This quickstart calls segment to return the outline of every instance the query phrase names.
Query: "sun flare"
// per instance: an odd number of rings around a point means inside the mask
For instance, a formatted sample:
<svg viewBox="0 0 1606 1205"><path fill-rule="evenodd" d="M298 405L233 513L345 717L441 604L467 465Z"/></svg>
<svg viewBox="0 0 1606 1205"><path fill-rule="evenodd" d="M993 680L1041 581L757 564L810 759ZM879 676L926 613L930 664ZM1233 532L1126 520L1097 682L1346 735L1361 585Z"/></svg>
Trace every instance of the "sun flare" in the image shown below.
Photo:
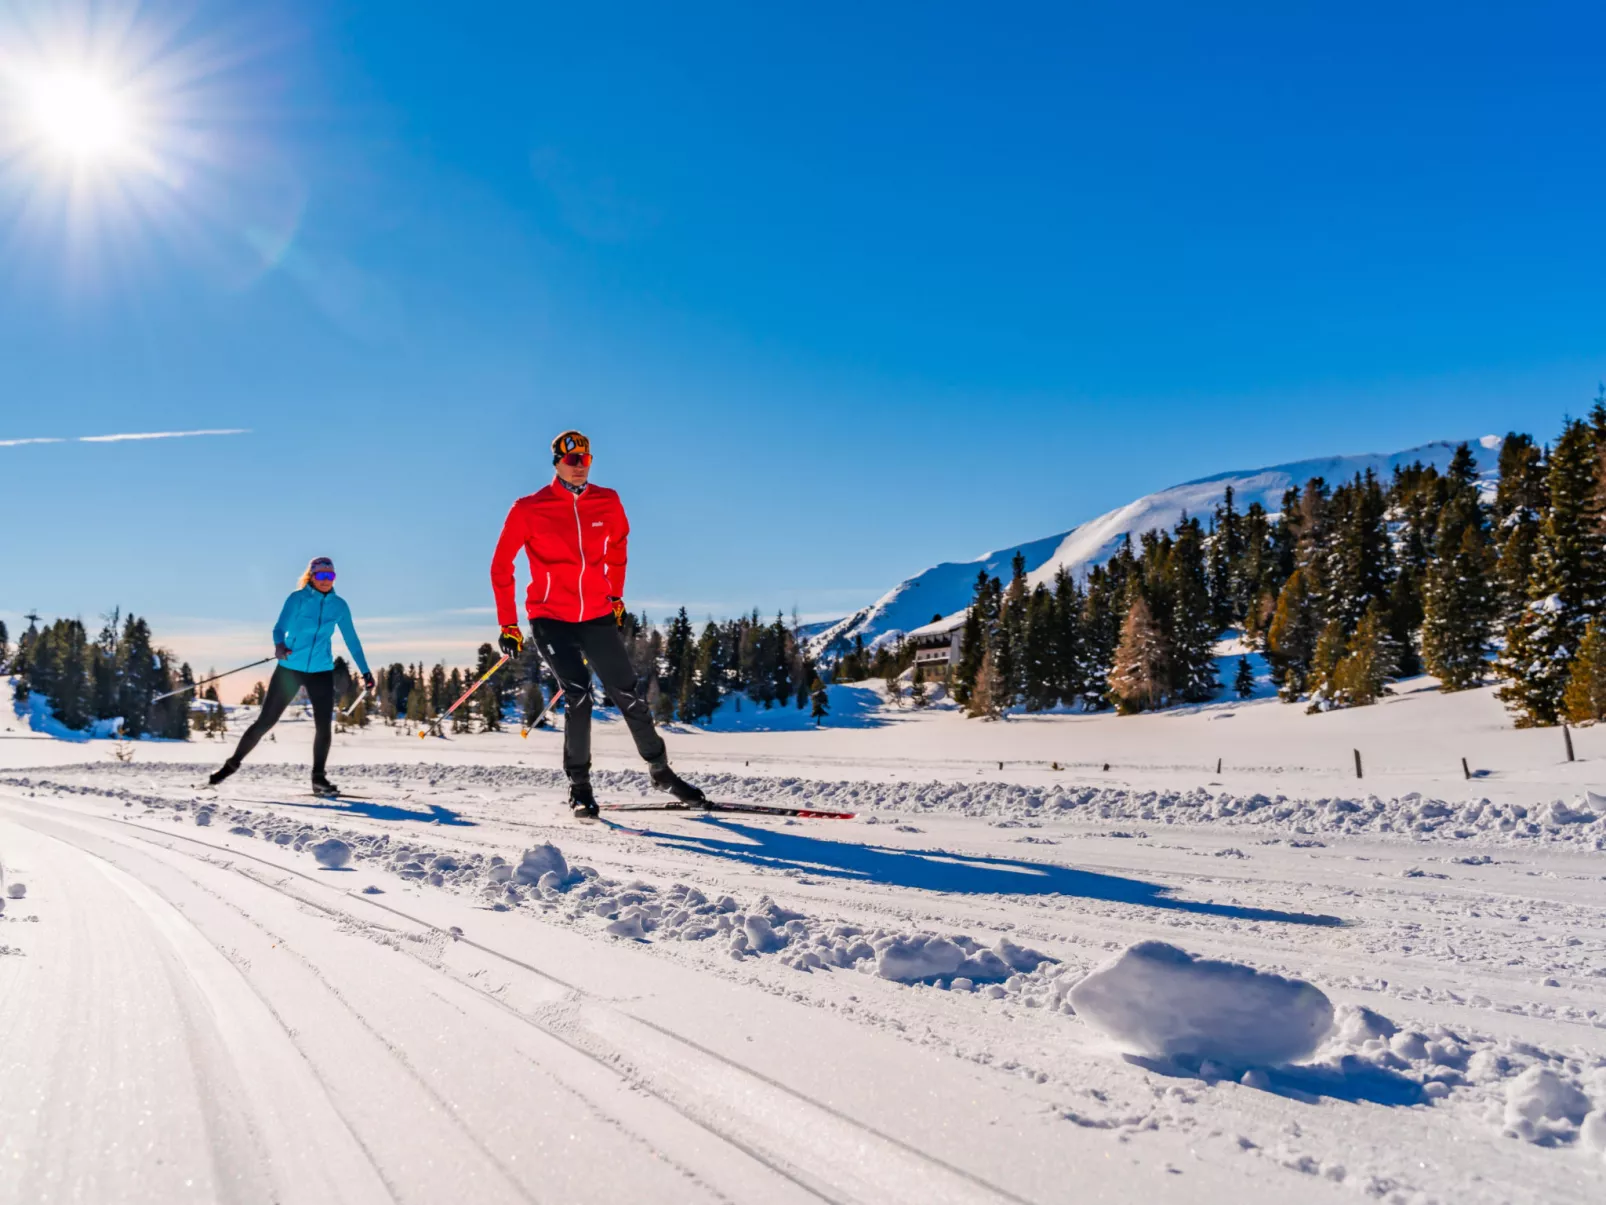
<svg viewBox="0 0 1606 1205"><path fill-rule="evenodd" d="M107 84L86 74L66 70L41 75L32 80L27 90L29 115L37 137L54 153L83 164L106 161L127 154L132 147L133 123L129 103Z"/></svg>

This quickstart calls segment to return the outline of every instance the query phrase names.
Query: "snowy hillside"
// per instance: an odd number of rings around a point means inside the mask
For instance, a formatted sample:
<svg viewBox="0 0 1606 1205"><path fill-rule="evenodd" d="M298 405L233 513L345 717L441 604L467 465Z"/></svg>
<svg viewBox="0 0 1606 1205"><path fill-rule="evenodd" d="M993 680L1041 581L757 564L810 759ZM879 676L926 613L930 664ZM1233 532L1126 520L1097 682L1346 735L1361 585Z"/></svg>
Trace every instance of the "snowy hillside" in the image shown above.
<svg viewBox="0 0 1606 1205"><path fill-rule="evenodd" d="M817 656L843 652L857 635L870 647L968 606L977 571L984 568L991 576L1008 576L1011 559L1018 550L1024 557L1031 584L1049 580L1062 567L1078 575L1114 555L1124 537L1174 525L1186 513L1207 517L1230 484L1240 512L1256 501L1273 514L1279 510L1284 492L1317 477L1338 484L1370 469L1386 481L1396 468L1418 462L1444 469L1461 441L1439 441L1389 454L1363 454L1322 458L1251 470L1225 472L1153 493L1062 533L994 550L967 562L944 562L900 583L873 604L853 613L815 636L811 647ZM1485 476L1494 474L1501 439L1497 435L1470 441Z"/></svg>

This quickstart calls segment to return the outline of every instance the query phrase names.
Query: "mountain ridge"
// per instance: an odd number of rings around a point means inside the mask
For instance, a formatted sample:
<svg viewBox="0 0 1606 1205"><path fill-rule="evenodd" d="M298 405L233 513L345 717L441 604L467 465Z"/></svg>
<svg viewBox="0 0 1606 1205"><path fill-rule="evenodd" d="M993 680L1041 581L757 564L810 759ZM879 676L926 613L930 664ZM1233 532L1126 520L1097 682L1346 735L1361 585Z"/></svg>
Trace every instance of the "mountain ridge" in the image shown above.
<svg viewBox="0 0 1606 1205"><path fill-rule="evenodd" d="M830 660L844 652L861 635L867 647L898 639L907 632L967 607L978 570L1006 578L1017 550L1025 557L1029 586L1048 581L1063 567L1077 576L1115 555L1124 539L1156 528L1171 529L1185 513L1208 516L1230 483L1235 491L1235 504L1240 512L1257 500L1270 513L1278 513L1283 493L1319 476L1332 485L1370 470L1385 478L1397 468L1418 462L1444 469L1462 442L1473 448L1481 475L1492 478L1502 440L1495 435L1476 439L1435 441L1390 453L1369 453L1312 458L1248 470L1232 470L1195 479L1148 494L1060 533L1005 546L969 560L942 562L899 583L877 600L817 632L810 641L810 651L817 659Z"/></svg>

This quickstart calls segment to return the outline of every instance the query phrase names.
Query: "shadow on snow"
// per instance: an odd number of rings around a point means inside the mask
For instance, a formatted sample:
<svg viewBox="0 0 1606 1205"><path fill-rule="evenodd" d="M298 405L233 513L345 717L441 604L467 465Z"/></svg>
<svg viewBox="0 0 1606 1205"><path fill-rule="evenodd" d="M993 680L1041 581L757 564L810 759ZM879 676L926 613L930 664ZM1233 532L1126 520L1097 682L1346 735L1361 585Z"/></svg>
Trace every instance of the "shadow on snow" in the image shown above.
<svg viewBox="0 0 1606 1205"><path fill-rule="evenodd" d="M394 805L344 799L318 803L290 800L262 801L269 806L338 812L383 821L415 822L429 824L437 823L443 826L468 827L476 826L476 822L464 819L459 813L434 805L428 805L427 810L412 810Z"/></svg>
<svg viewBox="0 0 1606 1205"><path fill-rule="evenodd" d="M686 851L764 867L921 890L966 894L1063 895L1246 921L1262 921L1317 926L1341 926L1344 922L1338 917L1185 900L1172 897L1169 888L1131 878L1038 862L995 857L953 854L938 850L909 850L813 838L777 829L755 827L722 818L698 817L701 822L739 839L638 830L645 835Z"/></svg>
<svg viewBox="0 0 1606 1205"><path fill-rule="evenodd" d="M1264 1091L1308 1104L1326 1098L1352 1103L1367 1102L1389 1107L1416 1105L1423 1100L1422 1085L1392 1070L1375 1066L1351 1055L1340 1060L1337 1065L1315 1064L1264 1068L1267 1082ZM1204 1079L1198 1066L1192 1062L1128 1054L1123 1056L1127 1061L1159 1075L1175 1078Z"/></svg>

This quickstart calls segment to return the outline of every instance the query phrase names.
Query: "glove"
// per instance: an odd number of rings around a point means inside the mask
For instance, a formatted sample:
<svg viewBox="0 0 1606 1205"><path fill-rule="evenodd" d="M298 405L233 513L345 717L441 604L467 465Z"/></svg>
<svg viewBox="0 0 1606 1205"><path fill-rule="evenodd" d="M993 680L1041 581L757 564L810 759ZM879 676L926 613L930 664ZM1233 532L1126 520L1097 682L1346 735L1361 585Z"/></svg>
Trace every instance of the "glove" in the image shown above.
<svg viewBox="0 0 1606 1205"><path fill-rule="evenodd" d="M502 627L499 639L499 645L501 652L509 657L516 657L521 653L524 640L522 632L517 624L509 624Z"/></svg>
<svg viewBox="0 0 1606 1205"><path fill-rule="evenodd" d="M622 627L626 610L624 602L622 598L614 596L607 596L612 605L612 613L615 619L617 626Z"/></svg>
<svg viewBox="0 0 1606 1205"><path fill-rule="evenodd" d="M372 672L363 672L361 680L365 691L371 694L375 689L375 680Z"/></svg>
<svg viewBox="0 0 1606 1205"><path fill-rule="evenodd" d="M292 651L288 645L281 643L275 645L275 657L281 661L289 658Z"/></svg>

